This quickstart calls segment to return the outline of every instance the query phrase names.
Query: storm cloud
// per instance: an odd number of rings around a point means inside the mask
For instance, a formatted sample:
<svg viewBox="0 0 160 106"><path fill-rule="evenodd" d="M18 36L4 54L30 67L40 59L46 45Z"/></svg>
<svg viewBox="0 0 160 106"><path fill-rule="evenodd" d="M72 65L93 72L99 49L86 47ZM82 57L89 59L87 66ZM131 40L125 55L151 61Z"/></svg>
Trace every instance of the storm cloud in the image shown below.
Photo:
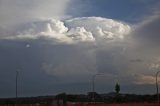
<svg viewBox="0 0 160 106"><path fill-rule="evenodd" d="M73 18L67 16L65 10L70 0L58 1L54 0L54 3L50 0L46 2L40 0L31 1L31 0L23 2L16 0L11 1L13 5L8 8L5 7L9 5L10 1L0 0L0 13L3 13L0 17L0 65L1 63L0 70L0 82L2 86L0 89L2 96L14 96L15 78L15 71L19 70L20 75L19 86L19 92L21 92L21 96L39 95L43 95L61 92L88 92L92 88L90 87L92 76L98 73L104 74L104 77L97 77L96 84L100 84L99 89L106 91L104 87L109 87L108 91L112 89L111 86L118 82L125 87L124 92L136 92L141 93L141 90L149 86L150 91L145 90L144 93L154 93L154 75L160 66L159 33L160 18L158 14L147 18L136 24L130 24L125 22L107 18L99 17L81 17ZM26 7L27 3L31 8ZM25 17L24 12L29 17ZM105 83L107 86L102 87ZM68 17L67 20L63 17ZM50 4L56 5L54 7Z"/></svg>

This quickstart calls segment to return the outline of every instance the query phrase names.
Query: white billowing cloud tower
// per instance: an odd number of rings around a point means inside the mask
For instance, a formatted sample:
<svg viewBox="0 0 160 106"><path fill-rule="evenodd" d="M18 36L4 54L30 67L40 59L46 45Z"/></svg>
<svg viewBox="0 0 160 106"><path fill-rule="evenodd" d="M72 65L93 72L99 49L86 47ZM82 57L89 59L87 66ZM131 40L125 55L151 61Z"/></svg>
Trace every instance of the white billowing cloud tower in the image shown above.
<svg viewBox="0 0 160 106"><path fill-rule="evenodd" d="M125 37L130 31L130 26L122 22L114 21L115 20L99 17L84 17L80 18L76 18L62 21L54 19L45 19L30 23L29 23L25 26L22 27L20 31L19 29L15 34L14 36L8 37L9 38L17 39L18 38L23 39L27 38L36 39L40 37L44 37L48 39L53 40L55 41L56 39L61 42L63 41L63 43L68 43L87 42L95 42L103 40L110 41L123 40Z"/></svg>

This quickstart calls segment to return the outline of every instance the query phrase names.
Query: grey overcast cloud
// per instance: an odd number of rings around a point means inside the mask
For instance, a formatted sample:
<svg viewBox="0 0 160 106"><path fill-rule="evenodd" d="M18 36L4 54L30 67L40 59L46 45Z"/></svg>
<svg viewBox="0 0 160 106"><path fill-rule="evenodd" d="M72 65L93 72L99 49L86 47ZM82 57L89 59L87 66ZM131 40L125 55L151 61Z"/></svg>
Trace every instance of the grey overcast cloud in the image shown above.
<svg viewBox="0 0 160 106"><path fill-rule="evenodd" d="M19 71L18 82L18 92L19 96L27 96L54 95L62 92L73 93L86 93L91 91L91 82L92 76L98 73L104 74L105 76L97 77L95 82L96 86L96 91L102 93L114 91L114 86L116 82L119 82L121 86L121 92L125 93L146 94L153 94L156 92L155 87L155 74L160 68L160 29L160 1L156 0L76 0L0 0L0 86L0 97L15 97L15 83L16 71Z"/></svg>

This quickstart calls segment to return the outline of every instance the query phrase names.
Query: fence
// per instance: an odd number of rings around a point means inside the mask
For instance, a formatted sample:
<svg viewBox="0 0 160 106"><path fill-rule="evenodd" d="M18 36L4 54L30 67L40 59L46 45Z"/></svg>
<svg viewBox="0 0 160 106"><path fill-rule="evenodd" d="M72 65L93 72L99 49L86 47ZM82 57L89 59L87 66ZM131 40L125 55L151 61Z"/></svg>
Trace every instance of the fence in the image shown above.
<svg viewBox="0 0 160 106"><path fill-rule="evenodd" d="M119 104L115 103L110 104L104 103L75 103L67 102L67 106L160 106L160 105L159 105L155 103L146 103L148 102L140 103L135 103L137 102L133 103L123 103Z"/></svg>

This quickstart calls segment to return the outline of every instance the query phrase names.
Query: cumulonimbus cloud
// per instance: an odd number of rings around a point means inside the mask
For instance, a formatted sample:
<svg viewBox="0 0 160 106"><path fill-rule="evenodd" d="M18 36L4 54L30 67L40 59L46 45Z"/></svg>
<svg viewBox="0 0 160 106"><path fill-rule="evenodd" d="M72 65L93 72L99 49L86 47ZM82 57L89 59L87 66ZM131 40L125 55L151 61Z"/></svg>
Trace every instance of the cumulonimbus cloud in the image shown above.
<svg viewBox="0 0 160 106"><path fill-rule="evenodd" d="M11 33L6 36L1 37L1 39L4 39L16 41L23 41L27 40L32 41L40 39L41 40L46 40L48 44L52 44L53 45L48 51L44 51L49 56L45 56L47 60L42 63L42 69L46 71L48 73L57 76L61 77L74 76L78 77L85 76L87 77L97 73L100 69L102 72L103 68L111 68L110 71L112 74L112 69L114 66L112 67L110 66L114 61L103 63L100 62L103 56L106 56L102 59L106 59L110 58L110 54L112 51L116 52L123 51L123 47L120 47L120 43L117 42L123 42L127 36L131 29L131 27L125 23L117 21L110 19L99 17L82 17L80 18L76 18L62 21L54 19L46 19L40 20L33 22L22 24L21 27L14 29ZM67 50L69 52L62 53L61 54L61 49ZM51 48L55 47L57 47L56 52L51 49ZM66 46L59 47L55 45L57 45L66 45ZM52 55L47 52L52 52L53 54ZM51 59L51 58L56 56L56 60L55 58ZM101 47L101 44L105 46ZM119 48L116 51L115 48ZM65 56L67 57L63 58L61 58ZM111 59L113 59L112 56ZM103 66L106 65L105 67Z"/></svg>
<svg viewBox="0 0 160 106"><path fill-rule="evenodd" d="M147 22L146 25L140 25L134 30L132 30L132 27L126 23L117 21L110 19L99 17L81 17L61 21L56 19L47 19L39 20L21 25L21 26L14 29L6 36L2 36L1 40L5 39L9 40L18 41L28 41L37 42L46 41L47 44L52 45L48 47L47 51L45 47L44 47L46 51L42 51L47 55L44 55L45 60L41 64L41 69L50 74L62 78L78 78L79 81L82 81L81 76L86 77L82 79L85 81L88 77L100 72L109 74L114 76L116 74L121 79L125 71L125 74L127 76L122 78L128 78L137 72L142 75L146 73L150 74L150 69L153 63L155 63L153 59L152 55L147 54L143 53L147 50L139 43L146 43L138 40L140 39L138 34L143 33L147 26L152 25L152 21ZM144 41L149 38L144 36ZM133 77L130 77L133 82L135 82ZM32 48L32 44L28 47ZM151 48L148 50L151 52ZM124 79L122 82L126 80Z"/></svg>

